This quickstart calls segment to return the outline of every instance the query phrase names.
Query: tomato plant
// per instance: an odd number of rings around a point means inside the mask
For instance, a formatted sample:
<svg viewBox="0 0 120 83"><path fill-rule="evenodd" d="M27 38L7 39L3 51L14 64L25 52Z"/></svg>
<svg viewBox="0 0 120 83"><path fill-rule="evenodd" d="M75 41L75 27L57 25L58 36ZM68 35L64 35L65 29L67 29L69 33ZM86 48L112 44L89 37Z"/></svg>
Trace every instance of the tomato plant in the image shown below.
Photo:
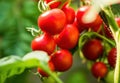
<svg viewBox="0 0 120 83"><path fill-rule="evenodd" d="M94 77L100 81L107 83L109 79L107 78L111 78L114 79L114 83L120 83L120 79L119 81L120 75L120 42L120 17L117 15L113 15L115 14L113 10L114 9L114 5L118 4L119 0L101 0L100 2L95 0L82 0L78 3L78 7L75 9L70 5L72 1L70 0L39 0L38 3L38 8L41 12L39 16L37 22L38 26L38 30L37 30L33 27L28 29L31 31L33 36L37 36L31 41L31 46L32 52L31 52L27 54L22 58L14 57L8 57L0 60L1 64L0 65L0 83L4 83L5 79L16 74L21 73L23 72L25 68L28 68L37 67L37 73L39 73L40 77L44 83L49 82L46 80L51 79L56 80L48 83L64 83L57 77L63 73L71 68L73 64L73 58L74 54L79 55L81 59L84 63L82 64L88 64L88 69ZM2 75L6 75L6 78L1 81ZM109 73L114 70L114 76ZM9 66L11 68L7 68L8 65L11 65L11 67ZM16 64L20 64L21 65L16 65Z"/></svg>

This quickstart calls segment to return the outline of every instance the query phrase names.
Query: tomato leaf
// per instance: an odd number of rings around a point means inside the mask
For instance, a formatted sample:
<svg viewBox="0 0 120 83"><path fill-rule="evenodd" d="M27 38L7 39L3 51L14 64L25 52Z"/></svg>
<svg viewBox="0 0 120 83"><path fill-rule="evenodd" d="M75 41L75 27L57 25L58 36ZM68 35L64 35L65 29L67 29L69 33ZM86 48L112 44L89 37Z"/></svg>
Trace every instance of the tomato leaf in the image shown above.
<svg viewBox="0 0 120 83"><path fill-rule="evenodd" d="M0 59L0 64L1 62L0 67L0 83L4 83L6 79L14 75L21 74L23 72L24 72L25 69L28 68L38 67L39 66L45 70L45 71L50 72L49 67L48 69L47 63L49 59L49 58L46 52L42 51L34 51L32 52L31 52L26 55L22 58L17 56L11 56Z"/></svg>
<svg viewBox="0 0 120 83"><path fill-rule="evenodd" d="M49 74L56 82L61 83L63 82L58 78L56 74L55 74L49 69L48 64L49 59L50 59L47 53L43 51L34 51L32 52L31 52L27 54L22 58L17 56L10 56L0 59L0 64L1 62L0 67L0 83L4 83L6 79L10 77L15 75L20 74L23 72L24 72L24 70L28 68L39 67Z"/></svg>

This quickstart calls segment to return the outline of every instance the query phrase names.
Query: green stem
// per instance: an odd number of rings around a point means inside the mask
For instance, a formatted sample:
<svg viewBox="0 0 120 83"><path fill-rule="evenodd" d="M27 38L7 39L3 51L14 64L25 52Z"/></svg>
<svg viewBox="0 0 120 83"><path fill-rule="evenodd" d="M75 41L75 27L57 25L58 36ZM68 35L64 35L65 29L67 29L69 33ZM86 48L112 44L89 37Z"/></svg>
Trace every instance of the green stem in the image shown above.
<svg viewBox="0 0 120 83"><path fill-rule="evenodd" d="M88 32L86 33L85 33L82 35L81 36L79 39L79 44L78 44L80 48L81 46L82 41L83 42L84 37L90 37L95 36L100 38L106 41L113 46L117 45L111 40L107 38L106 37L99 34L95 32ZM82 43L82 45L83 45L83 44Z"/></svg>
<svg viewBox="0 0 120 83"><path fill-rule="evenodd" d="M58 83L63 83L58 77L58 76L51 71L50 70L48 66L46 69L46 65L42 64L41 63L41 68L46 72Z"/></svg>
<svg viewBox="0 0 120 83"><path fill-rule="evenodd" d="M93 32L93 34L106 41L113 46L115 46L115 43L109 39L104 36L101 35L97 33Z"/></svg>
<svg viewBox="0 0 120 83"><path fill-rule="evenodd" d="M114 83L120 83L120 78L119 80L120 76L120 38L117 42L116 40L117 44L116 42L117 46L116 45L117 50L117 55L116 64L114 76Z"/></svg>
<svg viewBox="0 0 120 83"><path fill-rule="evenodd" d="M111 30L116 43L117 53L117 55L115 56L117 56L115 69L114 78L114 83L120 83L120 79L119 81L120 75L120 33L119 28L114 18L114 16L109 6L108 8L104 8L103 11L104 11L109 24L109 26Z"/></svg>
<svg viewBox="0 0 120 83"><path fill-rule="evenodd" d="M118 30L119 29L117 24L115 20L115 18L110 7L106 7L108 8L104 8L103 11L105 12L107 20L109 24L109 28L110 28L113 34L114 37L115 35L115 34Z"/></svg>
<svg viewBox="0 0 120 83"><path fill-rule="evenodd" d="M78 46L79 54L81 58L84 58L81 50L85 42L85 40L95 36L100 38L104 40L113 46L115 46L115 42L113 42L113 41L109 39L104 36L100 35L99 33L93 32L85 32L85 33L81 35L79 39Z"/></svg>

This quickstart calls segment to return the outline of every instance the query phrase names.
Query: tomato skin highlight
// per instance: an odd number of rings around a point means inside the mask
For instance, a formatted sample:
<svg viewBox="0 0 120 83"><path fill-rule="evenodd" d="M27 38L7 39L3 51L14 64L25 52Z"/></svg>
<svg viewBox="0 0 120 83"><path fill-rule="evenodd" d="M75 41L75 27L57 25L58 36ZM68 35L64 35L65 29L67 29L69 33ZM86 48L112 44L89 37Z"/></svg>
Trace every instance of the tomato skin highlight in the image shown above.
<svg viewBox="0 0 120 83"><path fill-rule="evenodd" d="M51 60L49 61L52 61L54 65L56 71L63 72L68 70L68 68L69 70L72 65L73 61L72 55L69 51L64 49L65 50L61 49L63 50L59 50L52 54L54 55L51 56Z"/></svg>
<svg viewBox="0 0 120 83"><path fill-rule="evenodd" d="M94 77L99 78L104 78L106 75L108 70L106 65L102 62L97 62L93 64L91 70L92 73Z"/></svg>
<svg viewBox="0 0 120 83"><path fill-rule="evenodd" d="M102 24L102 20L100 16L99 15L98 13L96 18L93 22L87 23L86 24L83 20L83 18L89 10L91 6L83 6L79 8L77 12L77 17L76 15L78 23L81 27L83 27L87 29L89 28L98 26Z"/></svg>
<svg viewBox="0 0 120 83"><path fill-rule="evenodd" d="M116 61L116 57L117 53L116 48L112 48L108 54L107 58L108 62L111 67L115 68Z"/></svg>
<svg viewBox="0 0 120 83"><path fill-rule="evenodd" d="M38 66L37 70L39 73L40 74L44 77L49 77L49 75L39 67ZM54 71L54 66L52 62L50 61L49 60L48 65L51 71Z"/></svg>
<svg viewBox="0 0 120 83"><path fill-rule="evenodd" d="M65 14L67 19L67 23L70 24L72 24L74 22L75 16L75 12L73 8L68 6L66 6L61 9L63 10Z"/></svg>
<svg viewBox="0 0 120 83"><path fill-rule="evenodd" d="M38 24L39 28L45 32L46 32L52 35L59 34L63 29L66 24L66 16L64 12L62 10L58 9L51 9L53 10L49 10L39 16L38 20Z"/></svg>
<svg viewBox="0 0 120 83"><path fill-rule="evenodd" d="M59 47L63 49L70 49L74 48L77 44L79 36L79 32L77 28L77 27L72 24L69 24L65 26L63 30L58 36L58 38L56 38L56 42Z"/></svg>
<svg viewBox="0 0 120 83"><path fill-rule="evenodd" d="M94 60L98 59L99 55L100 57L103 51L103 47L101 41L97 39L90 39L92 40L88 40L84 45L82 49L82 50L84 57L88 59L89 60Z"/></svg>
<svg viewBox="0 0 120 83"><path fill-rule="evenodd" d="M50 35L46 33L44 33L44 34L38 37L36 37L33 41L32 39L31 46L32 50L41 50L45 51L49 54L53 53L55 49L56 45L54 38Z"/></svg>

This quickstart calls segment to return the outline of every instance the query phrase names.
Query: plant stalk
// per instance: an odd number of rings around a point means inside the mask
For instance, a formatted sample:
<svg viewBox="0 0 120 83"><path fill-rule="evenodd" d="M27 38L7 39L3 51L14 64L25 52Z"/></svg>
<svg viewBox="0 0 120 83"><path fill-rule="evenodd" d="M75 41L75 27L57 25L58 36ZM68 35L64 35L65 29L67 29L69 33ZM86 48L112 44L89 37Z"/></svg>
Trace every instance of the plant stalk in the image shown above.
<svg viewBox="0 0 120 83"><path fill-rule="evenodd" d="M40 67L46 72L58 83L64 83L56 76L58 75L55 75L51 70L50 72L49 66L47 69L45 65L41 64L41 66Z"/></svg>
<svg viewBox="0 0 120 83"><path fill-rule="evenodd" d="M116 57L117 55L116 59L116 63L114 77L114 83L120 83L120 79L119 81L120 75L120 33L119 28L115 20L115 18L110 8L111 7L106 7L108 8L104 8L103 10L105 13L105 15L108 21L110 30L112 31L113 36L115 40L117 52L117 54Z"/></svg>

